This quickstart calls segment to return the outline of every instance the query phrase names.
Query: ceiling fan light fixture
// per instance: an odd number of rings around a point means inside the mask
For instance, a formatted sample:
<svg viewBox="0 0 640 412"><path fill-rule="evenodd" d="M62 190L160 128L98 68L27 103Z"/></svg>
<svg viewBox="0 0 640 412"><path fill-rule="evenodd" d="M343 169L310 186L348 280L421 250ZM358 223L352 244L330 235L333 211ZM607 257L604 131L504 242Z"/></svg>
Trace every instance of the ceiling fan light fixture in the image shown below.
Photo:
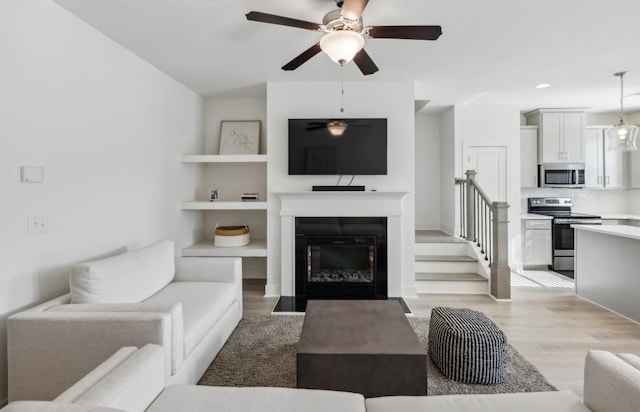
<svg viewBox="0 0 640 412"><path fill-rule="evenodd" d="M359 33L348 30L337 30L326 33L320 41L320 49L324 52L337 64L343 65L351 61L355 56L364 46L365 41L363 36Z"/></svg>
<svg viewBox="0 0 640 412"><path fill-rule="evenodd" d="M620 78L620 122L607 130L609 138L609 145L608 150L615 151L637 151L636 138L638 131L638 127L624 122L624 108L623 103L624 93L623 76L629 72L624 71L615 73L613 75Z"/></svg>
<svg viewBox="0 0 640 412"><path fill-rule="evenodd" d="M327 124L327 129L332 136L337 137L338 137L342 136L347 127L347 126L346 122L337 120L339 121L329 121Z"/></svg>

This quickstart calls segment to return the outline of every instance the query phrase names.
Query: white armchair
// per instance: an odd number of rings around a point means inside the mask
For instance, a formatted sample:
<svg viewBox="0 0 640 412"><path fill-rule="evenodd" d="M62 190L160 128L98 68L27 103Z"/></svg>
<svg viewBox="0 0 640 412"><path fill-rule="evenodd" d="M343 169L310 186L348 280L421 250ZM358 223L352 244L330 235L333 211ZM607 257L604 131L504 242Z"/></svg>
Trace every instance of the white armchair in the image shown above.
<svg viewBox="0 0 640 412"><path fill-rule="evenodd" d="M169 383L196 383L230 335L242 316L242 270L240 258L174 258L173 242L163 241L139 250L77 266L72 269L70 293L9 317L7 326L8 344L9 400L52 400L122 346L143 346L148 343L162 345L165 351L167 379Z"/></svg>

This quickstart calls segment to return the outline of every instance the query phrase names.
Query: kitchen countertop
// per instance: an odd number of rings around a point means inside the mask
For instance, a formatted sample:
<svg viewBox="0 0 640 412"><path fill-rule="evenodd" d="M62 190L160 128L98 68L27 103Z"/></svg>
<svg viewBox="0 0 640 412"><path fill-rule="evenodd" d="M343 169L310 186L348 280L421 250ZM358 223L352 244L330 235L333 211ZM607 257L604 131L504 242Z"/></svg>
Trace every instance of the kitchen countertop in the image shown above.
<svg viewBox="0 0 640 412"><path fill-rule="evenodd" d="M553 218L552 216L548 216L544 215L529 213L521 213L520 218L521 216L521 220L531 220L535 219L546 220L552 220Z"/></svg>
<svg viewBox="0 0 640 412"><path fill-rule="evenodd" d="M603 219L610 219L629 220L640 220L640 215L626 214L604 214L600 216Z"/></svg>
<svg viewBox="0 0 640 412"><path fill-rule="evenodd" d="M625 225L574 225L570 226L578 230L582 230L615 236L628 238L638 240L640 240L640 227L631 226Z"/></svg>

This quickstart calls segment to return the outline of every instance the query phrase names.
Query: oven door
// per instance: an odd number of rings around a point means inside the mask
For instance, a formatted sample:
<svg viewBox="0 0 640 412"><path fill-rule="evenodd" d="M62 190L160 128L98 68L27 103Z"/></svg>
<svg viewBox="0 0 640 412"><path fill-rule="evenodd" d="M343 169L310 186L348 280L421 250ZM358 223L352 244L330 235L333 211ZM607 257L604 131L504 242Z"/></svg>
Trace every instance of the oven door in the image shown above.
<svg viewBox="0 0 640 412"><path fill-rule="evenodd" d="M574 271L574 261L575 251L574 234L575 230L570 226L576 224L588 224L601 225L601 219L574 219L556 218L553 222L552 242L553 244L553 270L562 271Z"/></svg>

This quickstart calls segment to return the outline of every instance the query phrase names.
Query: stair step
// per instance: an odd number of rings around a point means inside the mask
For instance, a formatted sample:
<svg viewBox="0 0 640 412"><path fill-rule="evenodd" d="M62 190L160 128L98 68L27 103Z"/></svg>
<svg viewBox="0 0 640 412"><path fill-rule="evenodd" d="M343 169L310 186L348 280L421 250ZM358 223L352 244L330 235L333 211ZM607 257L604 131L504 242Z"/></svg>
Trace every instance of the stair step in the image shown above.
<svg viewBox="0 0 640 412"><path fill-rule="evenodd" d="M478 274L474 273L416 273L415 276L416 281L453 281L451 282L460 281L486 281L487 279Z"/></svg>
<svg viewBox="0 0 640 412"><path fill-rule="evenodd" d="M419 256L426 255L467 255L471 247L465 242L461 243L415 243L414 246L415 255Z"/></svg>
<svg viewBox="0 0 640 412"><path fill-rule="evenodd" d="M415 284L417 293L436 294L477 294L486 295L488 292L488 280L483 278L485 281L460 281L438 280L430 280L426 281L422 280L416 280Z"/></svg>
<svg viewBox="0 0 640 412"><path fill-rule="evenodd" d="M464 239L456 237L451 236L440 231L430 230L417 230L415 233L415 242L418 243L467 243Z"/></svg>
<svg viewBox="0 0 640 412"><path fill-rule="evenodd" d="M415 262L477 262L476 258L466 255L419 255L415 257Z"/></svg>

